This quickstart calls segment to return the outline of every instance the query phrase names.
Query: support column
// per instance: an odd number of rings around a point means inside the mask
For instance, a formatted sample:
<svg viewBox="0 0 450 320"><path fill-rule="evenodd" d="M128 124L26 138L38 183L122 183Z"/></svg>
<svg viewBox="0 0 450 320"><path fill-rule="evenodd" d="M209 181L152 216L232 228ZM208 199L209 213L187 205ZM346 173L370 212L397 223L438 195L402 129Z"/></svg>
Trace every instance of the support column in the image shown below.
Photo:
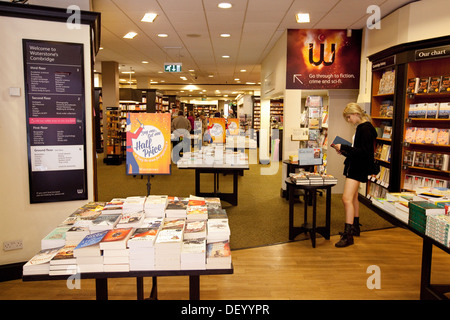
<svg viewBox="0 0 450 320"><path fill-rule="evenodd" d="M119 66L117 62L113 61L102 61L102 88L103 112L103 137L105 138L108 136L106 118L106 109L109 107L119 107ZM105 142L105 149L106 147L106 140Z"/></svg>

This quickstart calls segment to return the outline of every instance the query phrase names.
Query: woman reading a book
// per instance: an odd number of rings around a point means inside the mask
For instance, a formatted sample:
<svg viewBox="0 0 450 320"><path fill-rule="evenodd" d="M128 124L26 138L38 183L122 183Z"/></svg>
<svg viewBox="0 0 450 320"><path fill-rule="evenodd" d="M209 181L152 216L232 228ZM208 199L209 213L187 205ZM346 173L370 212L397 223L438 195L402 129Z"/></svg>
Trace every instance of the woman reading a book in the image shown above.
<svg viewBox="0 0 450 320"><path fill-rule="evenodd" d="M354 243L353 236L359 236L360 232L358 191L360 182L367 182L368 176L376 172L376 168L374 158L374 145L377 133L371 122L371 118L366 114L358 104L350 102L344 110L343 115L345 120L356 127L356 131L353 140L353 144L331 144L338 152L346 157L344 164L344 174L346 177L342 199L344 206L346 218L344 231L339 242L334 245L337 247L346 247Z"/></svg>

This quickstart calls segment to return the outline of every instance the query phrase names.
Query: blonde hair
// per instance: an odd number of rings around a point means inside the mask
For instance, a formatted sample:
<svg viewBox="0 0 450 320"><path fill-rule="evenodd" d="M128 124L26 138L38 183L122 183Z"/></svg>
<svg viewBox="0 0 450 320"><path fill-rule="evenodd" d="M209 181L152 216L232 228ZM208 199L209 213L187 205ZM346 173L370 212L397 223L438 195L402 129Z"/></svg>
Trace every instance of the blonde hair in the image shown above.
<svg viewBox="0 0 450 320"><path fill-rule="evenodd" d="M346 119L347 116L351 114L358 114L361 118L362 122L366 122L367 121L372 122L372 120L370 116L356 103L353 102L348 104L347 105L343 112L343 117Z"/></svg>

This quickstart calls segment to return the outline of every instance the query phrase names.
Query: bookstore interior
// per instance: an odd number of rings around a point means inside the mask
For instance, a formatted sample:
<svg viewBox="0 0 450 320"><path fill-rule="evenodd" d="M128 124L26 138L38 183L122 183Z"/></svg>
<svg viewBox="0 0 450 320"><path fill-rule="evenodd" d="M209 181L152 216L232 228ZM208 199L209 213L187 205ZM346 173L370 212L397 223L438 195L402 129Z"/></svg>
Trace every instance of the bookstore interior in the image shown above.
<svg viewBox="0 0 450 320"><path fill-rule="evenodd" d="M254 1L146 1L66 1L55 8L51 1L0 1L0 30L4 76L0 80L3 116L0 121L1 145L9 153L1 167L4 216L1 223L0 300L92 300L96 299L209 300L444 300L450 298L450 37L449 1L387 1L380 7L363 0L355 9L352 1L319 1L329 13L297 0L265 1L265 10ZM354 231L354 244L337 249L349 208L342 202L347 179L343 174L345 155L331 148L338 143L352 146L356 127L347 122L342 113L351 101L360 104L378 134L373 147L377 173L368 176L353 199L361 233ZM270 304L233 307L229 314L270 314ZM309 9L312 22L295 20ZM209 57L232 51L231 56ZM145 23L144 14L154 17ZM122 35L134 31L128 40Z"/></svg>

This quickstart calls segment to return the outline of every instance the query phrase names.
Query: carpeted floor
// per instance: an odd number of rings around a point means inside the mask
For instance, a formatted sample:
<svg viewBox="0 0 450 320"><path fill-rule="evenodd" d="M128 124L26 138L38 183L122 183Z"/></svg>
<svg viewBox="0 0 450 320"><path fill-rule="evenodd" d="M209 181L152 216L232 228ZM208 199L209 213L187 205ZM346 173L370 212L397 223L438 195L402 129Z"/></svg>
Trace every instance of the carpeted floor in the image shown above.
<svg viewBox="0 0 450 320"><path fill-rule="evenodd" d="M281 163L276 174L272 175L261 175L261 169L268 166L253 164L238 180L239 201L238 206L233 206L222 200L222 207L227 211L231 232L231 249L238 249L261 246L289 241L288 236L288 201L280 196L281 182ZM98 201L107 201L115 197L123 197L147 194L147 177L125 175L125 165L104 165L103 157L100 153L97 163L98 185ZM173 163L171 175L162 175L151 177L151 194L164 194L174 196L188 196L195 193L194 170L179 170ZM392 225L361 204L360 213L361 230L365 231L392 227ZM340 194L333 194L332 199L331 224L331 232L334 236L343 230L345 216ZM324 225L325 197L317 196L317 225ZM220 175L220 192L232 192L232 176L226 176ZM207 192L213 189L212 175L203 174L201 178L202 192ZM303 222L303 203L297 203L295 210L295 226L300 226ZM295 240L309 239L309 235L300 234ZM309 223L313 220L309 218Z"/></svg>

